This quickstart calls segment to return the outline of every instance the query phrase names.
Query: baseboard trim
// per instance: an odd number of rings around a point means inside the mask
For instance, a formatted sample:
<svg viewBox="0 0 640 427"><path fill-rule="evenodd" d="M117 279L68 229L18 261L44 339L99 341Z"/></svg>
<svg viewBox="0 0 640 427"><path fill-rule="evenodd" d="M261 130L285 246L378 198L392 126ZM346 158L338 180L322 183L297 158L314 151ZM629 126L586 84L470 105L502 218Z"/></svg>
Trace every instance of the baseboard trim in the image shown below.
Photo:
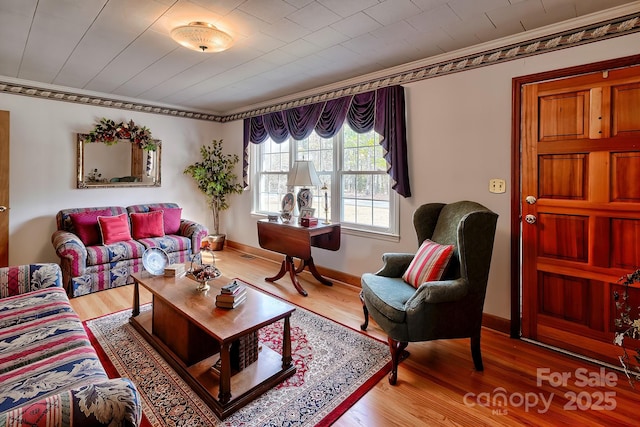
<svg viewBox="0 0 640 427"><path fill-rule="evenodd" d="M482 326L491 329L507 334L511 333L510 332L511 323L509 319L504 318L487 313L483 313Z"/></svg>
<svg viewBox="0 0 640 427"><path fill-rule="evenodd" d="M275 252L255 247L232 241L227 238L226 246L235 250L255 256L270 260L278 263L282 261L283 256ZM360 277L335 270L316 265L317 270L325 277L360 288L361 284ZM483 312L483 317L482 326L504 333L509 334L511 320L489 314Z"/></svg>

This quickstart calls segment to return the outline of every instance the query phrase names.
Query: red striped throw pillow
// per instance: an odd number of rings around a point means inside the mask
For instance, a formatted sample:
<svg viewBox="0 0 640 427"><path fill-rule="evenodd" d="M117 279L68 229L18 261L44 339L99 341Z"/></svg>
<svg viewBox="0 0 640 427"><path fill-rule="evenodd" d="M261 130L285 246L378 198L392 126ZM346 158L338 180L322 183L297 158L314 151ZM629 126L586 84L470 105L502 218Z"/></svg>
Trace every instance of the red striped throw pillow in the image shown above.
<svg viewBox="0 0 640 427"><path fill-rule="evenodd" d="M402 277L406 282L417 288L424 282L435 281L440 280L445 270L452 255L454 249L453 245L441 245L428 239L423 242L406 271Z"/></svg>

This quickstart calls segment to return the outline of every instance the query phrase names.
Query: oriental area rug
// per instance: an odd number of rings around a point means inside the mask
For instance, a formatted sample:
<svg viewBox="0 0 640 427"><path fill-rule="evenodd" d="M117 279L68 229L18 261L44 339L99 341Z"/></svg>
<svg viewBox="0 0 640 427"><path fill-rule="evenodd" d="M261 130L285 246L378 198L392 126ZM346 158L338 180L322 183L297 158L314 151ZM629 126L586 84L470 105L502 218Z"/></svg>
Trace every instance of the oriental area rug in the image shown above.
<svg viewBox="0 0 640 427"><path fill-rule="evenodd" d="M110 376L129 377L136 385L143 400L143 426L208 426L329 426L390 371L390 357L387 344L297 306L291 317L292 358L297 370L295 374L222 421L211 410L129 323L130 309L85 322L85 326L104 366ZM259 330L259 343L281 353L283 320ZM140 310L149 310L151 305L147 304Z"/></svg>

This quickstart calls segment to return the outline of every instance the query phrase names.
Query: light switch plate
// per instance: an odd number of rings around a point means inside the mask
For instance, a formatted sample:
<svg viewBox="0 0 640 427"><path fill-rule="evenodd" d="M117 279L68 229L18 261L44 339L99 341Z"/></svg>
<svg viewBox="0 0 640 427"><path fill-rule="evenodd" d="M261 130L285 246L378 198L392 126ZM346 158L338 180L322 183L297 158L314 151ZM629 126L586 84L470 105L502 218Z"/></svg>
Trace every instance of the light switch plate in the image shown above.
<svg viewBox="0 0 640 427"><path fill-rule="evenodd" d="M489 183L489 191L492 193L504 193L506 190L506 184L505 180L501 179L491 179Z"/></svg>

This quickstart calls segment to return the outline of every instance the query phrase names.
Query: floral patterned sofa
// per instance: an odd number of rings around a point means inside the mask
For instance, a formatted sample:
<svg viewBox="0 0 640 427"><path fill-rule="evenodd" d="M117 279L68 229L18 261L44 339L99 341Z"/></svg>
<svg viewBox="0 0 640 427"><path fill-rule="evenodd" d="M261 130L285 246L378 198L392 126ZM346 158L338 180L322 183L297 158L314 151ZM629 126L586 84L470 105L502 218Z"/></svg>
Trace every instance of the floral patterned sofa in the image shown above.
<svg viewBox="0 0 640 427"><path fill-rule="evenodd" d="M139 426L142 418L142 409L140 396L134 384L127 378L109 379L97 355L79 318L72 308L62 285L61 267L54 263L15 266L0 268L0 426Z"/></svg>
<svg viewBox="0 0 640 427"><path fill-rule="evenodd" d="M63 275L63 284L69 296L74 297L132 283L130 273L143 271L142 256L147 248L161 248L167 253L170 263L181 263L189 261L191 256L199 251L201 241L209 232L203 225L181 218L181 208L175 203L136 204L128 207L115 206L63 209L56 214L57 229L52 236L52 243L60 259ZM105 229L98 226L98 217L111 216L120 218L123 214L127 217L131 235L116 241L108 241L104 239ZM160 230L151 229L149 233L136 233L136 227L132 220L148 216L153 217L161 211L164 225Z"/></svg>

